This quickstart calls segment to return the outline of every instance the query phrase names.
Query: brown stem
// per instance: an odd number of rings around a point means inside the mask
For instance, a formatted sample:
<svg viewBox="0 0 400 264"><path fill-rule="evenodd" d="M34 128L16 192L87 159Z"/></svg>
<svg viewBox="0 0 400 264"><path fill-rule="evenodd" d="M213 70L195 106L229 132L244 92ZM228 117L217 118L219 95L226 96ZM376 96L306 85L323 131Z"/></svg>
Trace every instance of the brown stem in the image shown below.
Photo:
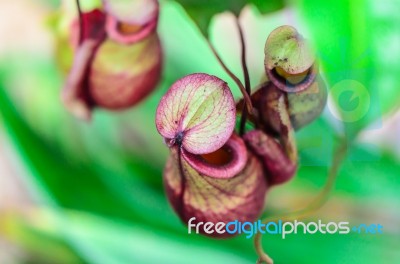
<svg viewBox="0 0 400 264"><path fill-rule="evenodd" d="M251 113L253 108L250 97L247 93L245 88L239 78L231 71L229 69L226 65L222 60L218 53L214 47L208 39L208 43L210 48L217 59L225 71L235 82L239 88L244 98L246 107L248 112Z"/></svg>
<svg viewBox="0 0 400 264"><path fill-rule="evenodd" d="M269 222L276 222L280 220L284 222L301 219L306 217L312 214L321 208L327 201L336 181L338 171L347 151L348 140L342 139L341 143L336 151L332 161L332 165L328 173L327 182L324 187L312 202L307 206L302 209L293 212L278 216L267 218L262 221L263 224L267 224ZM259 258L257 263L265 263L269 264L273 263L272 259L268 255L263 249L262 244L262 238L261 233L256 233L254 240L254 244Z"/></svg>
<svg viewBox="0 0 400 264"><path fill-rule="evenodd" d="M80 45L82 43L84 34L83 29L84 31L83 22L83 17L80 2L80 0L76 0L76 4L78 13L79 23L79 35L78 44Z"/></svg>
<svg viewBox="0 0 400 264"><path fill-rule="evenodd" d="M240 38L241 44L241 61L245 84L245 89L248 96L250 97L251 93L251 87L249 74L246 62L246 48L243 31L238 18L236 16L236 23L238 30ZM240 122L240 126L239 135L243 135L245 130L245 126L248 114L248 113L246 108L244 104L243 108Z"/></svg>

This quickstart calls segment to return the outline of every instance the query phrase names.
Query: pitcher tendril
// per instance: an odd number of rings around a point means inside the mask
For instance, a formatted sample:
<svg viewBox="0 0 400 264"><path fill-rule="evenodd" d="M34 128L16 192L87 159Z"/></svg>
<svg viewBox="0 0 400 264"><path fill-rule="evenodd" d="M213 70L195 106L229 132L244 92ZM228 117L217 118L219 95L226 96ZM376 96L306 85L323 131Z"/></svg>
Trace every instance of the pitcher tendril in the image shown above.
<svg viewBox="0 0 400 264"><path fill-rule="evenodd" d="M302 209L278 216L270 217L263 219L262 223L265 224L269 222L276 222L280 220L285 221L299 220L311 215L324 206L330 195L334 187L340 166L344 159L346 155L348 147L348 143L345 139L341 139L338 147L336 151L332 160L332 165L329 170L327 179L326 183L323 188L320 192L307 206ZM272 264L273 262L272 258L265 252L262 246L262 233L257 233L254 238L254 243L257 253L259 257L257 263L263 263Z"/></svg>
<svg viewBox="0 0 400 264"><path fill-rule="evenodd" d="M220 64L228 75L232 78L239 88L244 98L246 107L247 107L247 111L250 113L252 113L253 106L249 95L247 94L246 89L243 84L240 80L226 65L223 61L214 47L210 41L208 41L209 46L213 53L215 57L216 57Z"/></svg>
<svg viewBox="0 0 400 264"><path fill-rule="evenodd" d="M245 89L248 96L252 95L251 94L251 86L249 74L247 65L246 60L246 46L244 38L243 30L240 24L239 18L236 17L235 21L237 26L240 38L241 46L241 61L244 78L245 84ZM244 105L242 109L242 114L240 122L239 134L242 135L244 134L245 128L248 112L247 108Z"/></svg>

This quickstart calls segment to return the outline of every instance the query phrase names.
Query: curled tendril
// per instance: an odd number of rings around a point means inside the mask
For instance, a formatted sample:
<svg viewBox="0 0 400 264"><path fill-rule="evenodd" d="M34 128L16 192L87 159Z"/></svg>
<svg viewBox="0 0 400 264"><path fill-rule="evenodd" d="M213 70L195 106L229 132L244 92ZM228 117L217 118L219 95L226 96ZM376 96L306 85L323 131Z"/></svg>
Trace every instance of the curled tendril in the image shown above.
<svg viewBox="0 0 400 264"><path fill-rule="evenodd" d="M241 43L241 61L243 73L244 77L246 94L251 97L251 86L249 74L248 69L246 62L246 48L243 31L242 27L241 27L239 19L237 17L236 22L236 24L238 29ZM244 105L240 122L239 134L242 135L244 134L245 126L248 114L248 110Z"/></svg>
<svg viewBox="0 0 400 264"><path fill-rule="evenodd" d="M297 210L289 213L278 216L269 217L262 220L263 225L269 222L275 222L281 219L283 223L284 222L295 220L302 219L314 213L318 210L325 204L328 199L331 192L335 184L339 168L344 159L347 152L349 142L345 139L341 139L338 147L335 152L330 169L328 173L327 181L324 187L320 192L307 206L302 209ZM272 264L273 260L264 250L262 246L262 237L261 233L257 233L254 239L254 243L257 254L259 258L256 263L263 263Z"/></svg>
<svg viewBox="0 0 400 264"><path fill-rule="evenodd" d="M252 111L253 108L250 96L248 95L244 86L238 77L228 68L219 55L215 48L209 40L208 42L209 46L212 51L214 55L217 59L227 74L232 78L239 88L244 98L245 104L249 113L252 113L253 109Z"/></svg>

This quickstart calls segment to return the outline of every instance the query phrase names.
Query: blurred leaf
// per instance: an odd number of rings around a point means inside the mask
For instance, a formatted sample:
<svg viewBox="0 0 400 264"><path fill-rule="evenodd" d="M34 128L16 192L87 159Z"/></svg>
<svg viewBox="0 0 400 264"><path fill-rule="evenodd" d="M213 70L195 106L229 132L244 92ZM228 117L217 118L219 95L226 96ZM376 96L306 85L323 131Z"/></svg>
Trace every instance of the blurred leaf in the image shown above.
<svg viewBox="0 0 400 264"><path fill-rule="evenodd" d="M380 120L382 115L400 104L397 99L400 95L400 51L397 44L400 40L399 15L399 4L397 0L385 2L356 0L352 1L345 0L333 1L304 0L296 2L310 30L320 58L320 62L330 85L331 91L340 91L340 95L333 98L342 117L338 119L344 123L347 136L352 138L363 128L374 120ZM353 85L349 84L349 80L360 88L353 90ZM367 111L356 112L366 106ZM353 114L353 118L345 118Z"/></svg>
<svg viewBox="0 0 400 264"><path fill-rule="evenodd" d="M77 253L81 256L85 263L139 263L143 264L160 262L169 263L253 263L247 260L252 258L251 251L247 249L241 251L224 247L224 243L217 240L211 241L193 234L188 244L188 235L183 236L172 235L153 226L143 226L138 223L128 223L117 220L112 220L86 213L74 211L55 210L43 208L33 210L23 215L19 214L12 214L4 223L8 233L13 234L16 241L24 244L29 248L38 253L38 257L50 260L49 263L80 263L76 261L68 261L74 258L71 252L62 251L61 244L55 243L51 245L47 244L49 236L55 241L65 241ZM44 243L31 244L36 241ZM55 254L56 251L62 255Z"/></svg>
<svg viewBox="0 0 400 264"><path fill-rule="evenodd" d="M65 240L60 238L58 234L51 230L51 226L48 226L44 223L39 221L35 223L27 221L28 217L15 212L4 212L3 210L0 220L0 232L1 236L6 238L20 247L24 248L25 252L23 253L28 255L21 258L29 258L26 263L54 263L55 259L54 256L57 256L57 262L62 263L85 263L65 242ZM39 224L43 228L38 228Z"/></svg>
<svg viewBox="0 0 400 264"><path fill-rule="evenodd" d="M145 222L150 222L168 229L177 229L179 224L168 205L163 194L157 189L152 188L143 183L140 179L150 175L154 178L157 174L160 182L162 174L146 166L140 166L136 162L136 166L132 166L130 172L123 168L129 166L128 159L121 159L117 162L127 165L122 166L113 164L117 157L122 157L114 152L114 157L105 154L99 156L97 161L87 164L69 159L56 147L48 144L26 125L8 99L0 85L0 108L5 120L6 128L14 143L33 177L34 188L41 192L41 196L45 198L46 204L57 204L69 208L85 210L121 218L141 220ZM154 213L166 220L161 222L153 218Z"/></svg>
<svg viewBox="0 0 400 264"><path fill-rule="evenodd" d="M153 227L148 228L134 224L128 225L122 222L112 221L99 217L72 212L67 215L67 221L71 223L70 227L67 231L68 235L73 236L75 240L80 242L81 248L90 251L96 252L96 255L92 254L89 260L93 263L105 262L108 263L156 263L161 260L166 263L248 263L241 252L235 252L232 250L221 250L222 248L215 243L212 248L207 240L199 241L192 238L188 244L188 236L173 236L161 230L158 230ZM92 243L96 241L95 245Z"/></svg>
<svg viewBox="0 0 400 264"><path fill-rule="evenodd" d="M210 22L214 15L224 12L229 11L233 12L237 17L245 5L251 4L257 7L260 12L265 13L275 11L283 7L284 3L280 0L264 1L266 0L227 0L223 1L217 0L204 1L192 0L175 0L182 5L190 16L196 23L204 36L208 37L208 30Z"/></svg>

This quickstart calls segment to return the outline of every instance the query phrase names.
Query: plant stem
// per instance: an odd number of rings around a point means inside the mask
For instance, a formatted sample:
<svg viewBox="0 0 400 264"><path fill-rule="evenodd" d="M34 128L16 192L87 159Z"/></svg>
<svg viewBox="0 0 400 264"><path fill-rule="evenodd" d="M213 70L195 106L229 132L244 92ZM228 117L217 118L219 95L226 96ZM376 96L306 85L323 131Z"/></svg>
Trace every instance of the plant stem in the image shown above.
<svg viewBox="0 0 400 264"><path fill-rule="evenodd" d="M236 17L236 23L238 30L240 38L241 44L241 61L245 84L245 89L248 96L250 97L251 93L251 87L249 74L248 69L246 62L246 48L243 31L238 17ZM242 137L245 131L245 126L248 114L245 104L243 107L240 123L240 128L239 133Z"/></svg>
<svg viewBox="0 0 400 264"><path fill-rule="evenodd" d="M316 197L309 205L302 209L284 215L267 218L262 221L263 224L267 224L269 222L276 222L280 220L284 222L301 219L310 215L321 208L327 201L336 181L338 171L343 160L346 154L348 145L348 140L342 139L340 144L334 155L332 162L332 165L328 173L327 182L324 187ZM260 232L255 235L254 242L255 248L259 258L257 263L264 263L271 264L274 262L263 249L262 246L262 237Z"/></svg>
<svg viewBox="0 0 400 264"><path fill-rule="evenodd" d="M226 65L222 60L218 53L214 47L208 39L208 43L210 48L217 59L225 71L235 82L239 88L244 98L246 107L248 112L252 113L252 108L253 108L250 97L247 93L245 88L240 80Z"/></svg>
<svg viewBox="0 0 400 264"><path fill-rule="evenodd" d="M78 44L80 45L82 43L83 39L84 32L83 31L84 27L83 26L83 19L81 7L80 2L80 0L76 0L76 4L78 13L79 23L79 35Z"/></svg>

